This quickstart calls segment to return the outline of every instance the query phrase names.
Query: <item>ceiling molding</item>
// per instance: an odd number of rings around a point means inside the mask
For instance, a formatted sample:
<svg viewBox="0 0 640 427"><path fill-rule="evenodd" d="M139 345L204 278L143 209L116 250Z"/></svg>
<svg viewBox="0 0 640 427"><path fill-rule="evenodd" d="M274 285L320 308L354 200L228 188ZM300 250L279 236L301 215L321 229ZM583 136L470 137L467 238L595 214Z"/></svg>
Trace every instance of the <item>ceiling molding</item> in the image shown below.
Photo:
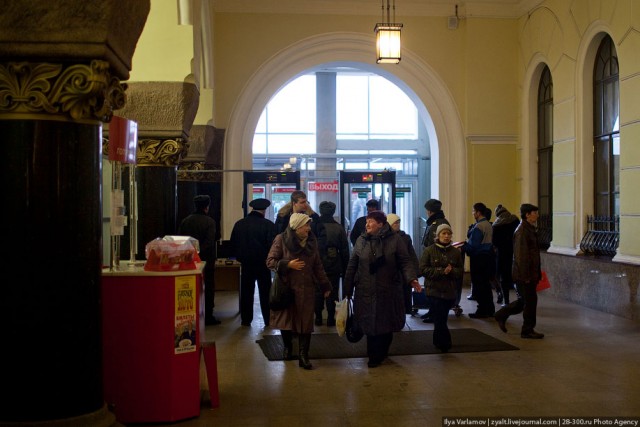
<svg viewBox="0 0 640 427"><path fill-rule="evenodd" d="M346 15L360 15L376 17L381 15L381 4L376 0L214 0L213 7L214 12L221 13L258 13L291 14ZM447 17L455 15L455 7L458 3L458 17L463 18L518 18L528 13L544 0L471 0L460 4L457 0L396 0L396 14L399 20L407 16Z"/></svg>

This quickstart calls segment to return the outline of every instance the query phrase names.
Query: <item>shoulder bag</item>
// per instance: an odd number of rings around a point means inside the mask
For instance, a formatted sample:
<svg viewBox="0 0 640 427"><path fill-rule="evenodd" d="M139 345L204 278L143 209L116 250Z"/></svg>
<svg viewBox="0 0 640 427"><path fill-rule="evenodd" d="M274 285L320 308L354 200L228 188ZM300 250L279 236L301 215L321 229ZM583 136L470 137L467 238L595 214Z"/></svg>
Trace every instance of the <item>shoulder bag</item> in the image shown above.
<svg viewBox="0 0 640 427"><path fill-rule="evenodd" d="M364 334L357 324L354 317L353 312L352 299L347 299L348 308L347 313L347 317L345 329L345 335L348 341L352 343L356 343L360 341L364 335Z"/></svg>
<svg viewBox="0 0 640 427"><path fill-rule="evenodd" d="M279 273L275 272L274 278L271 287L269 297L269 309L276 311L284 310L292 304L294 300L294 293L290 286L284 281Z"/></svg>

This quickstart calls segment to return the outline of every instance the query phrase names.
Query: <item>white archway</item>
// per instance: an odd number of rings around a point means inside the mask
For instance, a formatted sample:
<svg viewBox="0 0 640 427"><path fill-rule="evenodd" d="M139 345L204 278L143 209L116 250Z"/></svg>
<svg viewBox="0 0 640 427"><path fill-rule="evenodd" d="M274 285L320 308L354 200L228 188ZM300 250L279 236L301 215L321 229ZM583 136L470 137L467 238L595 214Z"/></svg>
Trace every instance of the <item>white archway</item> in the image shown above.
<svg viewBox="0 0 640 427"><path fill-rule="evenodd" d="M242 181L240 170L252 169L252 144L256 126L262 112L273 94L290 81L301 75L328 65L345 65L373 72L383 76L402 88L418 107L419 114L426 127L430 146L432 167L431 178L432 183L431 196L439 198L443 203L448 217L454 229L465 230L467 164L465 141L461 121L452 96L443 81L431 67L410 51L404 50L402 62L398 65L380 66L373 64L373 54L374 38L365 34L340 32L324 34L304 39L279 52L262 65L246 84L232 111L225 138L224 155L224 169L228 171L238 170L237 177L234 172L226 173L223 186L224 202L222 209L223 222L222 227L224 238L228 238L234 222L242 216L242 192L238 192L238 182Z"/></svg>

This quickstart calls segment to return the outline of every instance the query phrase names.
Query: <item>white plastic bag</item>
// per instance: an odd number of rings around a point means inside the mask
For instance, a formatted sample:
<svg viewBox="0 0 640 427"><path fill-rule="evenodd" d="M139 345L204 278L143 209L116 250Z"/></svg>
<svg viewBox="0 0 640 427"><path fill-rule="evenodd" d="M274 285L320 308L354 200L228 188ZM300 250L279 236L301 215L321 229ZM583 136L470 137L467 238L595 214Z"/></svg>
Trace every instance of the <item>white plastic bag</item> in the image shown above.
<svg viewBox="0 0 640 427"><path fill-rule="evenodd" d="M348 300L345 298L340 301L336 303L336 329L339 336L343 336L345 333L347 317L348 317Z"/></svg>

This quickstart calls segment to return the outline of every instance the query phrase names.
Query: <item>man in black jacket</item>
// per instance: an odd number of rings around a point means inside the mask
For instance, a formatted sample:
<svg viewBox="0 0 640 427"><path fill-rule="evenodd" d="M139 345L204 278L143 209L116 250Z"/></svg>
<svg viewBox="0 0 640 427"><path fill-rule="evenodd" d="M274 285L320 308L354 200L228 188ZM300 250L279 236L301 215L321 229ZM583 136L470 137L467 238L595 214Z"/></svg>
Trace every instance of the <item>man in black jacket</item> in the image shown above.
<svg viewBox="0 0 640 427"><path fill-rule="evenodd" d="M365 232L366 214L365 216L359 217L355 222L350 233L349 238L351 242L354 247L358 238ZM375 199L371 199L366 202L367 214L371 212L379 210L379 202Z"/></svg>
<svg viewBox="0 0 640 427"><path fill-rule="evenodd" d="M271 285L271 272L266 265L266 259L276 234L274 223L265 217L265 211L272 203L266 199L260 198L250 201L249 206L253 209L246 217L237 221L233 227L230 239L233 249L233 253L241 264L240 306L241 322L242 326L250 326L253 319L253 306L256 280L258 285L260 305L265 326L269 326L269 293Z"/></svg>
<svg viewBox="0 0 640 427"><path fill-rule="evenodd" d="M327 311L328 315L327 320L327 326L335 326L335 307L339 297L340 278L343 277L349 260L349 249L347 236L344 227L336 221L333 216L336 210L335 203L328 201L324 201L319 204L320 218L317 228L318 247L322 260L323 266L332 286L331 295L326 299L321 289L317 287L315 301L315 324L319 326L323 324L322 313L326 302Z"/></svg>
<svg viewBox="0 0 640 427"><path fill-rule="evenodd" d="M316 225L319 219L319 216L309 205L306 193L300 190L296 190L291 193L290 202L286 204L281 208L278 211L275 223L277 234L284 232L289 224L290 217L294 213L303 213L308 215L312 219L311 230L316 236Z"/></svg>
<svg viewBox="0 0 640 427"><path fill-rule="evenodd" d="M181 235L190 236L198 240L199 246L199 255L202 261L206 262L203 273L205 289L205 325L216 325L221 323L215 316L213 312L215 304L215 288L214 275L216 259L216 222L209 214L210 197L207 195L198 195L194 197L195 211L182 220L179 226L178 233Z"/></svg>

